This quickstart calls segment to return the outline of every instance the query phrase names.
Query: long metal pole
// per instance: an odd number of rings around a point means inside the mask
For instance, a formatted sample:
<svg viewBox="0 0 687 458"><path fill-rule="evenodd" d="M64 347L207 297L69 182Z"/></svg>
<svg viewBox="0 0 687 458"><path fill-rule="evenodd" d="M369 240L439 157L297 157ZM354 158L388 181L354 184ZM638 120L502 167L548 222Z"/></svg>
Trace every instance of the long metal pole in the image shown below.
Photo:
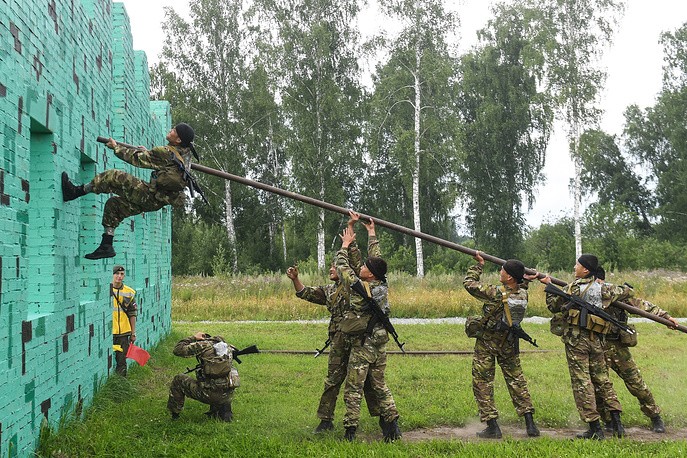
<svg viewBox="0 0 687 458"><path fill-rule="evenodd" d="M207 167L193 162L191 168L200 172L232 181L280 195L292 199L348 216L350 210L345 208L316 199L269 185L240 176ZM421 232L361 213L360 217L367 220L374 219L375 224L387 228L470 255L474 257L478 250L473 249ZM623 302L616 301L611 304L632 314L641 316L665 325L669 327L675 326L670 320L660 317ZM486 260L500 266L507 261L480 251L480 255ZM565 286L568 282L551 276L551 282L560 286ZM539 278L543 278L546 274L538 273L535 269L525 268L526 273L531 274L537 273ZM676 329L687 334L687 327L679 324ZM106 143L110 139L103 137L98 137L97 142ZM137 148L134 146L119 142L116 143L126 147Z"/></svg>

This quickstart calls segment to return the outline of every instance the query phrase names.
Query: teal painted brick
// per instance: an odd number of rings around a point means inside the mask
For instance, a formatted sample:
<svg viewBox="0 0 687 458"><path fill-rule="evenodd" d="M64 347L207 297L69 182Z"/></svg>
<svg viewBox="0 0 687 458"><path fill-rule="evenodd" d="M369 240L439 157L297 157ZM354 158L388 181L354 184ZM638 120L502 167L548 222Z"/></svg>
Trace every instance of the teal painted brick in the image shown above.
<svg viewBox="0 0 687 458"><path fill-rule="evenodd" d="M56 21L48 13L47 2L40 0L0 0L0 83L6 89L0 99L0 168L6 202L0 202L0 277L2 293L0 311L0 409L3 432L0 443L0 456L30 456L43 415L40 404L49 399L48 420L54 425L80 401L88 404L105 377L113 371L107 362L111 349L111 317L108 287L114 262L127 266L127 283L138 290L141 305L138 340L152 347L171 327L170 248L171 221L169 209L132 218L134 230L126 220L116 233L118 258L93 262L82 258L100 242L102 208L107 196L90 195L70 204L61 202L59 182L61 170L66 170L75 180L83 183L107 168L121 168L147 180L150 172L131 168L94 140L97 135L110 136L129 143L150 145L162 143L172 121L168 102L148 102L149 80L145 54L133 50L128 18L122 5L105 0L55 0ZM17 51L9 30L11 22L18 28L21 52Z"/></svg>

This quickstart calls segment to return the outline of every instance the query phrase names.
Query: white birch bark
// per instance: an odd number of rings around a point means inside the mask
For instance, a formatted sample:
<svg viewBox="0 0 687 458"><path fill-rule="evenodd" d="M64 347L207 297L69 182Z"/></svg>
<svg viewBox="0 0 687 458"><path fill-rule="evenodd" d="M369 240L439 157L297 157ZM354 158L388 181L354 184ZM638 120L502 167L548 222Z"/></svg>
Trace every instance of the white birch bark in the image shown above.
<svg viewBox="0 0 687 458"><path fill-rule="evenodd" d="M419 41L415 43L416 63L414 78L415 100L414 112L415 114L414 124L415 134L414 146L415 164L412 175L412 193L414 224L414 229L421 233L420 202L419 200L420 188L419 178L420 174L420 114L421 109L420 78L420 66L421 52L419 48ZM422 240L415 237L416 264L417 266L416 272L418 278L424 277L424 265Z"/></svg>
<svg viewBox="0 0 687 458"><path fill-rule="evenodd" d="M229 243L231 260L232 272L238 273L236 242L236 232L234 224L232 200L231 183L229 180L225 180L225 193L224 197L225 213L225 221L224 221Z"/></svg>

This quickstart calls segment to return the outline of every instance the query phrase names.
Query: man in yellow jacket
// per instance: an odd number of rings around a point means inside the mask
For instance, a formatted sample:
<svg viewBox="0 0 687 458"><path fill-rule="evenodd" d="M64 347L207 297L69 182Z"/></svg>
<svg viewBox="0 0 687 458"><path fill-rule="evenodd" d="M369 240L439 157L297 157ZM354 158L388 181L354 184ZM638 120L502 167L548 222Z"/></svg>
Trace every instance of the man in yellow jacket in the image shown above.
<svg viewBox="0 0 687 458"><path fill-rule="evenodd" d="M121 265L115 265L113 269L113 280L110 286L110 294L112 298L113 306L113 347L115 354L116 366L115 370L117 374L126 377L127 371L126 355L129 348L130 343L135 342L136 338L137 305L135 301L135 297L136 291L122 283L125 275L125 268Z"/></svg>

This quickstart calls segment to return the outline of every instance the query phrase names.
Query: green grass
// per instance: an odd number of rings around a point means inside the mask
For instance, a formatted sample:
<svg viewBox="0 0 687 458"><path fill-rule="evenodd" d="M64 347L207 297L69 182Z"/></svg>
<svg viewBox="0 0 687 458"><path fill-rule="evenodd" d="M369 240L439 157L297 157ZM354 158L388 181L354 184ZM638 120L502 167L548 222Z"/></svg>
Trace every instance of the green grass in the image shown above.
<svg viewBox="0 0 687 458"><path fill-rule="evenodd" d="M538 439L472 443L438 440L424 442L387 444L381 442L378 424L363 412L359 432L360 440L354 443L341 442L343 407L341 399L337 408L334 433L320 437L311 434L318 421L315 414L326 369L326 359L306 355L262 354L245 356L239 368L242 385L237 391L234 403L235 421L228 424L206 419L204 405L189 399L179 421L172 422L166 409L167 388L174 375L195 364L195 360L174 357L170 351L177 340L198 330L221 335L239 348L256 343L262 350L281 349L311 350L321 345L326 333L326 324L267 323L176 324L173 333L153 350L150 362L143 368L133 367L127 380L113 376L99 392L96 399L83 418L69 421L59 434L46 434L39 449L41 456L66 457L96 456L147 457L225 456L230 457L330 456L335 457L390 456L394 457L485 456L680 456L687 451L686 441L643 443L629 439L592 442L542 438ZM411 356L389 355L387 380L397 402L403 431L440 426L460 427L478 422L471 386L471 356ZM633 352L645 378L662 408L668 428L687 427L687 386L684 382L687 371L687 337L654 324L639 324L640 342ZM530 325L526 329L548 353L523 353L522 362L536 409L535 419L544 428L583 428L574 405L561 341L548 332L548 325ZM462 326L446 324L398 325L397 329L409 350L470 350L474 342L465 336ZM640 411L636 401L614 376L615 385L624 408L623 418L625 425L647 427L648 421ZM496 400L503 424L521 427L522 421L515 414L501 375L497 369ZM523 350L532 348L523 343Z"/></svg>
<svg viewBox="0 0 687 458"><path fill-rule="evenodd" d="M182 321L215 320L285 320L327 318L328 314L325 308L302 301L295 296L290 280L283 274L272 274L255 276L177 277L173 279L172 301L173 319ZM390 290L390 300L394 317L421 317L428 318L466 316L481 313L481 304L469 295L462 286L464 273L434 275L429 273L423 280L401 273L392 273L389 278ZM638 296L653 302L674 316L687 317L687 275L674 272L645 272L609 273L607 281L619 284L627 282L633 285ZM543 286L537 282L530 287L529 315L550 316L545 306ZM303 273L301 279L305 285L324 285L329 282L324 275ZM497 283L498 279L494 272L483 275L484 282ZM563 280L572 280L570 272L554 272L554 276Z"/></svg>

